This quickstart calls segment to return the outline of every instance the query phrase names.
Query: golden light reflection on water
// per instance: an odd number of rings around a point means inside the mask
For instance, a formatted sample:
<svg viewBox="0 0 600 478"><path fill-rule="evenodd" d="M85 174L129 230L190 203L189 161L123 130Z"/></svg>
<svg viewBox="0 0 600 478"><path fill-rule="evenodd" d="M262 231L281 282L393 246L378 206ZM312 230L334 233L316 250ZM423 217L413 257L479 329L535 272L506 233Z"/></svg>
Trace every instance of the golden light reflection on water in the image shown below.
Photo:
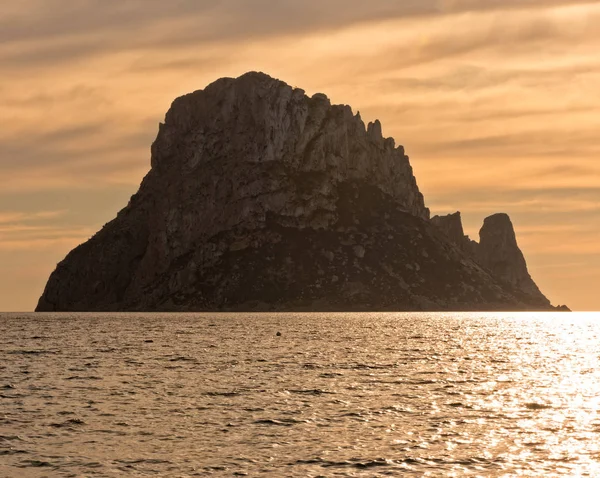
<svg viewBox="0 0 600 478"><path fill-rule="evenodd" d="M43 462L56 476L97 474L109 476L156 474L160 476L230 476L234 474L285 476L459 476L600 476L600 369L599 364L600 314L370 314L148 315L0 316L0 385L11 384L0 391L0 451L8 476L26 476Z"/></svg>
<svg viewBox="0 0 600 478"><path fill-rule="evenodd" d="M598 435L600 431L600 376L598 343L600 324L600 313L563 314L533 313L509 314L503 345L499 343L498 352L515 368L508 374L501 374L480 389L488 392L488 396L471 401L471 407L516 420L514 428L496 427L490 431L486 451L492 455L505 452L512 463L535 461L540 454L546 455L550 463L545 469L545 473L565 474L571 476L600 476L600 442ZM515 477L520 473L530 476L526 469L514 469ZM489 314L501 321L506 318L506 314ZM515 328L515 320L521 324Z"/></svg>

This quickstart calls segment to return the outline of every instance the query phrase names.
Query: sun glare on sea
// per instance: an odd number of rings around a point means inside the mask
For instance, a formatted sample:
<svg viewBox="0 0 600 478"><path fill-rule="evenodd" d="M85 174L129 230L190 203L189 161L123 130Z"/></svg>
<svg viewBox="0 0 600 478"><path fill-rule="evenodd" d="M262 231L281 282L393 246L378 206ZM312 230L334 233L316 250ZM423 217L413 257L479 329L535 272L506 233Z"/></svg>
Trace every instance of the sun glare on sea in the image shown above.
<svg viewBox="0 0 600 478"><path fill-rule="evenodd" d="M503 340L498 345L497 361L509 360L513 366L511 373L499 375L496 380L488 383L488 394L473 401L472 406L508 418L512 426L496 426L490 429L489 452L496 454L495 446L506 447L506 452L512 462L525 461L540 453L548 456L549 461L555 463L556 471L567 471L573 476L600 476L600 466L597 461L600 454L600 443L597 438L600 431L600 374L597 331L600 320L600 313L524 313L510 314L510 323ZM504 314L490 314L499 318L501 324ZM515 318L520 322L519 327L514 327Z"/></svg>
<svg viewBox="0 0 600 478"><path fill-rule="evenodd" d="M0 422L9 441L6 468L19 471L41 465L78 476L89 474L88 463L104 476L122 476L133 471L182 476L203 475L282 476L441 476L557 476L600 476L600 357L600 314L556 313L458 313L254 314L47 314L0 318L0 384L11 384L0 391L3 407Z"/></svg>

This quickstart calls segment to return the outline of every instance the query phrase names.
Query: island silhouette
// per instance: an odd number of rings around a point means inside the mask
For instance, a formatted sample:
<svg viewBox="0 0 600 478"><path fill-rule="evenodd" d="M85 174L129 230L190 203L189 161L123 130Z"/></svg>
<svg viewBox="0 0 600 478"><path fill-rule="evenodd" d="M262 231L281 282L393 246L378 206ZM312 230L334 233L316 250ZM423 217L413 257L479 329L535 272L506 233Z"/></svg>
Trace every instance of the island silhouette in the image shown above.
<svg viewBox="0 0 600 478"><path fill-rule="evenodd" d="M431 218L403 147L383 135L379 120L367 124L347 105L333 105L323 93L308 97L304 91L262 73L250 72L238 78L221 78L205 88L174 100L151 150L151 169L126 207L88 241L72 250L52 273L37 306L37 311L198 311L537 310L555 309L532 280L508 215L496 213L485 219L478 243L464 235L460 213Z"/></svg>

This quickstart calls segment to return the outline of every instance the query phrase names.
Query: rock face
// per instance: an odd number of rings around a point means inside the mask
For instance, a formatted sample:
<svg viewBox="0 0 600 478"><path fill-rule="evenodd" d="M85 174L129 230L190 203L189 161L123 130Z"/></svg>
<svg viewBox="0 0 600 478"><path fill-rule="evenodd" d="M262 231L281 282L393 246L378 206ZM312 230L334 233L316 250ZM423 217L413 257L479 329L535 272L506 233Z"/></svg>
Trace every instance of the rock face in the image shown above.
<svg viewBox="0 0 600 478"><path fill-rule="evenodd" d="M461 213L457 211L456 213L444 216L436 216L431 219L432 223L445 234L446 237L462 251L470 257L474 259L476 256L476 251L477 243L473 241L467 236L464 233L462 222Z"/></svg>
<svg viewBox="0 0 600 478"><path fill-rule="evenodd" d="M549 309L547 301L539 301L523 272L516 248L502 221L488 224L476 255L469 244L461 246L462 224L454 219L430 218L403 147L383 135L379 120L367 125L347 106L332 105L322 93L309 98L304 92L260 73L249 73L239 78L218 80L204 89L175 100L152 146L151 169L126 207L86 243L73 250L53 271L38 305L38 311L193 310L365 310Z"/></svg>
<svg viewBox="0 0 600 478"><path fill-rule="evenodd" d="M466 255L489 272L503 284L515 290L515 294L527 296L527 300L542 306L550 306L550 302L541 292L529 274L524 256L518 246L513 225L508 215L501 213L486 218L480 232L480 243L470 240L468 236L464 235L460 212L444 216L434 216L431 221L444 233L444 235Z"/></svg>
<svg viewBox="0 0 600 478"><path fill-rule="evenodd" d="M509 216L505 214L496 214L486 218L480 232L480 242L476 250L478 263L489 270L496 277L515 288L533 297L537 297L541 300L546 299L532 279L528 271L525 259L517 244L515 232Z"/></svg>

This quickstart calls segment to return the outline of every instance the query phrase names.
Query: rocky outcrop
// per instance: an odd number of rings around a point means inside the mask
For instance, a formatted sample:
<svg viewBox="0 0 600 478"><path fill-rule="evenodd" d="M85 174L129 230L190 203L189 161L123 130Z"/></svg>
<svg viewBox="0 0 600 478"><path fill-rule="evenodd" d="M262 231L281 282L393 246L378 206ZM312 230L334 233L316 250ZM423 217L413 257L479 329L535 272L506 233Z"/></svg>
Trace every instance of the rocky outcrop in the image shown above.
<svg viewBox="0 0 600 478"><path fill-rule="evenodd" d="M454 244L462 251L470 257L475 259L477 243L473 241L467 236L464 233L461 215L460 211L455 213L444 216L434 216L431 220L434 225Z"/></svg>
<svg viewBox="0 0 600 478"><path fill-rule="evenodd" d="M250 73L236 79L220 79L203 90L175 99L152 147L151 169L126 207L86 243L73 250L53 271L38 305L39 311L194 310L375 310L522 309L546 307L515 288L523 282L509 282L452 242L459 234L452 225L444 234L431 222L404 148L383 135L379 120L366 125L348 106L332 105L324 94L308 95L262 73Z"/></svg>
<svg viewBox="0 0 600 478"><path fill-rule="evenodd" d="M550 305L550 303L541 292L532 279L528 271L525 259L517 244L515 232L509 216L505 214L496 214L486 218L480 232L480 241L476 251L477 262L488 270L503 282L509 284L515 289Z"/></svg>
<svg viewBox="0 0 600 478"><path fill-rule="evenodd" d="M455 244L460 245L464 240L465 238L460 211L455 213L444 216L434 216L431 220L433 224L437 227Z"/></svg>
<svg viewBox="0 0 600 478"><path fill-rule="evenodd" d="M541 292L529 274L524 256L517 244L516 236L513 225L508 215L502 213L496 214L486 218L480 232L480 243L473 241L464 234L460 212L444 216L436 216L431 219L432 223L455 245L464 253L506 286L514 290L516 295L525 295L531 303L537 304L541 307L550 306L550 302Z"/></svg>

